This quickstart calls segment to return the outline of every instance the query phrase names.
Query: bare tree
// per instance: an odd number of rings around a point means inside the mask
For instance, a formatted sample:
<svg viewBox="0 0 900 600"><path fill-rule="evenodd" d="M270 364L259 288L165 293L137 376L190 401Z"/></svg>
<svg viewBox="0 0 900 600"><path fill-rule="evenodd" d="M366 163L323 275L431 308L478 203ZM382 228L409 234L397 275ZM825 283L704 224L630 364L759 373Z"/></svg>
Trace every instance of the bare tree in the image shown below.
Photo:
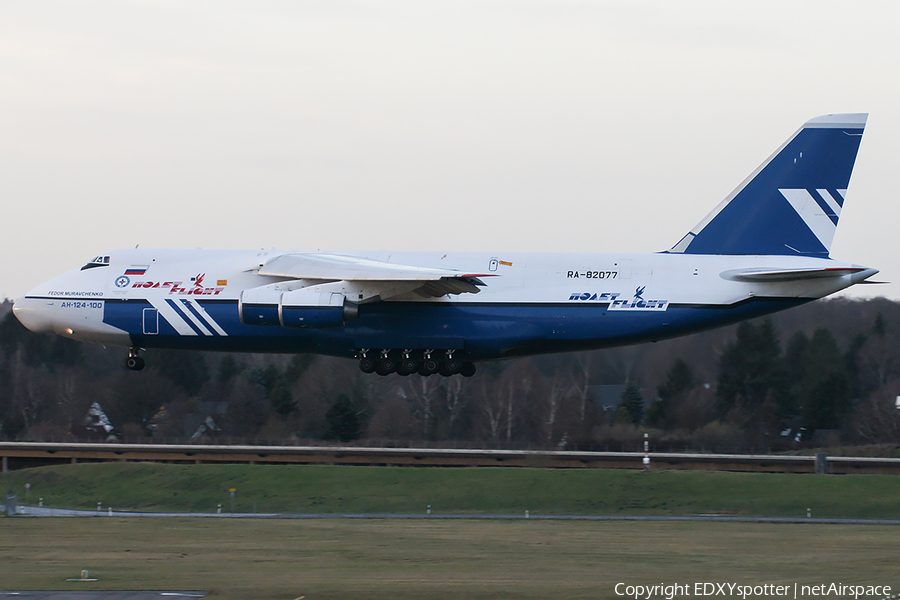
<svg viewBox="0 0 900 600"><path fill-rule="evenodd" d="M408 403L410 407L410 414L413 420L418 426L419 433L423 439L433 439L436 428L436 407L439 390L443 378L436 376L428 377L411 377L405 378L399 389L399 393Z"/></svg>
<svg viewBox="0 0 900 600"><path fill-rule="evenodd" d="M857 358L860 371L860 377L867 389L876 389L883 386L892 379L900 375L900 349L898 349L898 340L896 336L888 335L874 335L869 337L857 353Z"/></svg>
<svg viewBox="0 0 900 600"><path fill-rule="evenodd" d="M544 401L545 407L543 417L541 422L543 426L544 444L549 447L554 445L554 435L556 431L556 425L562 403L568 393L567 389L551 385L550 389L544 394Z"/></svg>
<svg viewBox="0 0 900 600"><path fill-rule="evenodd" d="M463 393L466 380L468 379L457 376L456 377L444 378L445 400L444 402L447 415L447 429L448 435L452 437L456 433L455 426L459 418L467 403L468 396Z"/></svg>
<svg viewBox="0 0 900 600"><path fill-rule="evenodd" d="M578 403L578 416L580 424L584 426L587 417L588 389L591 382L591 373L594 360L594 353L582 352L573 355L573 369L570 375L571 379L570 385Z"/></svg>
<svg viewBox="0 0 900 600"><path fill-rule="evenodd" d="M862 403L858 406L853 418L852 425L853 434L861 441L868 443L896 443L900 436L900 412L896 405L896 399L900 394L900 379L893 379L882 388L875 391Z"/></svg>

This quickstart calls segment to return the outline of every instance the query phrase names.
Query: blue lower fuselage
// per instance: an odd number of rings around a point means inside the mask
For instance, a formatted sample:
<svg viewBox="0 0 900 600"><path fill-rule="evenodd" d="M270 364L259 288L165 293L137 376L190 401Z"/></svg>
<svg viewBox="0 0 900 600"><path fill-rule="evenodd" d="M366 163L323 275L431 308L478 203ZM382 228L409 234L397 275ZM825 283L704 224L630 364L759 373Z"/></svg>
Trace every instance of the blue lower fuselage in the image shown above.
<svg viewBox="0 0 900 600"><path fill-rule="evenodd" d="M383 302L359 306L359 316L340 327L313 329L250 325L241 322L237 300L197 300L204 313L191 320L187 314L193 310L187 303L169 300L173 309L184 315L194 334L179 333L165 319L159 318L150 302L137 299L105 302L103 322L129 333L133 346L243 352L314 353L353 358L360 349L452 349L471 361L496 359L542 353L594 349L659 340L704 330L781 310L804 303L810 299L772 299L756 298L733 305L670 305L666 311L610 311L608 304L535 304L399 302Z"/></svg>

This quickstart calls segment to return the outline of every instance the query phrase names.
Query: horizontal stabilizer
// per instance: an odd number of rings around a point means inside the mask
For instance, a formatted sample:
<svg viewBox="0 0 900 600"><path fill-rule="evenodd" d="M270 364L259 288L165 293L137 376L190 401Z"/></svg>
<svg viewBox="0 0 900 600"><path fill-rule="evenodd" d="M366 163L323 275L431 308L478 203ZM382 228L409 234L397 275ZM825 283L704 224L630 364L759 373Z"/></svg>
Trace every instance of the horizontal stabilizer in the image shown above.
<svg viewBox="0 0 900 600"><path fill-rule="evenodd" d="M830 267L787 269L761 268L728 271L721 273L724 278L737 280L757 282L781 282L798 281L825 278L833 278L851 275L856 275L858 279L862 280L877 273L877 270L863 267L855 266L851 267Z"/></svg>

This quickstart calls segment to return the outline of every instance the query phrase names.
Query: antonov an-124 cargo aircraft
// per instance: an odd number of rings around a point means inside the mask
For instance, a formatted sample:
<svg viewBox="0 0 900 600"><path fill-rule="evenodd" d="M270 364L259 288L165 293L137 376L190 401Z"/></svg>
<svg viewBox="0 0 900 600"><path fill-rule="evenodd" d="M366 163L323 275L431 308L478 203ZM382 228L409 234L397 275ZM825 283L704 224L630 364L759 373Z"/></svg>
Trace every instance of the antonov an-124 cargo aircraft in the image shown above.
<svg viewBox="0 0 900 600"><path fill-rule="evenodd" d="M476 362L547 353L605 348L681 336L800 305L868 280L877 270L831 259L829 254L867 117L863 114L834 114L810 119L731 194L669 250L646 254L557 254L500 252L313 252L274 250L157 250L136 248L102 253L76 269L39 286L15 302L14 313L28 329L91 342L129 347L126 366L137 371L144 368L143 349L160 348L248 352L313 353L357 359L363 372L411 374L473 375Z"/></svg>

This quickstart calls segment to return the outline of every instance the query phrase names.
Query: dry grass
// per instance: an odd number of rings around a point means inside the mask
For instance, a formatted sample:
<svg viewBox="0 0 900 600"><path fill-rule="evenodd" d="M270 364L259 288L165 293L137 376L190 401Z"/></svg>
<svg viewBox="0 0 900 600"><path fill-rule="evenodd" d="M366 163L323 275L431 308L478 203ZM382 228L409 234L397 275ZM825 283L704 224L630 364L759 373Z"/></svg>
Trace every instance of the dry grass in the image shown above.
<svg viewBox="0 0 900 600"><path fill-rule="evenodd" d="M453 520L384 520L151 519L111 518L0 518L0 589L208 589L211 598L248 599L431 599L617 598L612 589L617 582L639 584L723 581L745 584L873 583L899 586L895 560L900 529L892 527L805 524L797 525L683 522L588 522ZM65 583L66 578L78 576L83 568L100 579L97 583Z"/></svg>

